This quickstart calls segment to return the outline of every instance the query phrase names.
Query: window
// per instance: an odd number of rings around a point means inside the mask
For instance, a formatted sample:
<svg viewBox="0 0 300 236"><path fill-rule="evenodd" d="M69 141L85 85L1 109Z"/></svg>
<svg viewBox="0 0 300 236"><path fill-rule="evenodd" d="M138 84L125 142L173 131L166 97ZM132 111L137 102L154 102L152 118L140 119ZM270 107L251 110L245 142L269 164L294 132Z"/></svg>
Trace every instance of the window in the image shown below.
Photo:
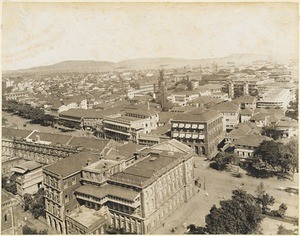
<svg viewBox="0 0 300 236"><path fill-rule="evenodd" d="M72 184L75 185L76 183L76 177L72 177Z"/></svg>
<svg viewBox="0 0 300 236"><path fill-rule="evenodd" d="M68 188L68 184L66 180L64 180L64 189Z"/></svg>
<svg viewBox="0 0 300 236"><path fill-rule="evenodd" d="M68 203L69 201L69 195L66 194L65 197L65 203Z"/></svg>
<svg viewBox="0 0 300 236"><path fill-rule="evenodd" d="M5 222L7 222L8 221L7 216L7 214L5 214L4 217Z"/></svg>

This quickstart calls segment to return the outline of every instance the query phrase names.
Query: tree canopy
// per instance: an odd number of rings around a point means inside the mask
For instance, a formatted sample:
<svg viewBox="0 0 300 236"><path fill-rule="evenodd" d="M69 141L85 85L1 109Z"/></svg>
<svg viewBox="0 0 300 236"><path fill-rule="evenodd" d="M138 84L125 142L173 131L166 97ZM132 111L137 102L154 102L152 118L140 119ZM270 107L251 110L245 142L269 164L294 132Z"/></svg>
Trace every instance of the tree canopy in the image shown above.
<svg viewBox="0 0 300 236"><path fill-rule="evenodd" d="M276 175L281 175L288 176L292 174L297 170L298 164L298 145L296 141L290 141L289 143L285 144L272 141L263 141L257 149L256 149L253 161L253 167L258 170L264 170L272 173Z"/></svg>
<svg viewBox="0 0 300 236"><path fill-rule="evenodd" d="M193 230L190 226L190 232L193 233L222 234L251 234L257 230L263 218L261 213L261 209L254 196L241 189L233 190L232 194L232 198L228 200L220 201L220 208L215 205L210 209L210 213L206 216L205 220L206 224L205 227L194 227Z"/></svg>

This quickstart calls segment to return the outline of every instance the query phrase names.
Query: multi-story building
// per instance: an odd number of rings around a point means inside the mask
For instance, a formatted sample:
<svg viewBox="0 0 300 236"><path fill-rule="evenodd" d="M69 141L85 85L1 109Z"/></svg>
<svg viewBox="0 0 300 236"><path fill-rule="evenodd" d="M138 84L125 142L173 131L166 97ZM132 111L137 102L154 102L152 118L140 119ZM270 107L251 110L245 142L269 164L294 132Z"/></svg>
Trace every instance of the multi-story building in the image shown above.
<svg viewBox="0 0 300 236"><path fill-rule="evenodd" d="M43 180L42 173L42 165L34 161L27 161L19 164L13 167L11 170L15 174L17 178L16 177L17 194L21 196L24 196L24 194L35 194L42 185L42 178Z"/></svg>
<svg viewBox="0 0 300 236"><path fill-rule="evenodd" d="M212 110L207 110L199 108L187 114L181 114L175 117L171 122L171 137L176 139L186 144L194 149L197 155L204 155L208 157L212 157L216 154L218 150L217 146L224 139L223 133L223 129L222 116L219 112Z"/></svg>
<svg viewBox="0 0 300 236"><path fill-rule="evenodd" d="M134 105L129 107L125 108L124 114L118 114L105 117L103 121L103 127L104 133L107 138L111 138L116 140L120 140L137 142L139 134L147 134L156 129L159 118L158 112L152 108L141 106Z"/></svg>
<svg viewBox="0 0 300 236"><path fill-rule="evenodd" d="M176 92L167 97L167 99L173 103L178 104L180 106L187 106L187 103L199 97L199 92L195 91L184 91L180 92Z"/></svg>
<svg viewBox="0 0 300 236"><path fill-rule="evenodd" d="M20 204L16 198L10 193L2 189L1 192L1 234L4 235L21 235L22 233L22 226L18 220L20 217L19 218L19 213L21 209Z"/></svg>
<svg viewBox="0 0 300 236"><path fill-rule="evenodd" d="M5 173L10 172L11 168L25 160L30 161L34 161L43 165L49 165L61 160L70 155L86 150L91 150L96 153L100 153L105 146L110 146L113 141L94 138L76 137L67 135L48 133L36 131L32 131L2 127L2 172Z"/></svg>
<svg viewBox="0 0 300 236"><path fill-rule="evenodd" d="M237 102L231 101L233 102L225 102L217 104L211 108L221 113L223 118L223 130L228 132L228 131L232 130L235 125L239 123L239 120L240 106Z"/></svg>
<svg viewBox="0 0 300 236"><path fill-rule="evenodd" d="M126 232L144 234L148 233L155 228L179 206L190 199L194 195L193 150L176 140L172 140L149 148L137 149L138 144L125 144L123 149L119 148L112 152L105 152L100 155L96 155L92 153L84 153L76 154L45 168L43 172L46 195L46 216L48 224L53 227L60 233L72 234L103 233L107 228L122 229Z"/></svg>
<svg viewBox="0 0 300 236"><path fill-rule="evenodd" d="M5 99L9 101L12 100L18 101L26 98L29 96L28 92L23 91L19 91L19 92L6 93L5 95Z"/></svg>
<svg viewBox="0 0 300 236"><path fill-rule="evenodd" d="M263 94L261 99L257 102L257 108L280 108L285 111L286 111L289 104L291 100L291 94L289 90L288 89L276 88L272 88Z"/></svg>
<svg viewBox="0 0 300 236"><path fill-rule="evenodd" d="M250 109L254 110L256 107L257 98L253 96L247 95L243 95L245 96L241 96L234 100L235 101L240 104L241 109Z"/></svg>

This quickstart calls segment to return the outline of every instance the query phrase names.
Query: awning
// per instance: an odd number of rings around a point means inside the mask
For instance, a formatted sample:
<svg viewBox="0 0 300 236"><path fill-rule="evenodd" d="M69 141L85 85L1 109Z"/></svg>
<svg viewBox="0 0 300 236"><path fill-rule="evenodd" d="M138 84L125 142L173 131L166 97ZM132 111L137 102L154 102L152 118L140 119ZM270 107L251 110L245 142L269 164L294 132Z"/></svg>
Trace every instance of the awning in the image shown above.
<svg viewBox="0 0 300 236"><path fill-rule="evenodd" d="M198 138L198 134L193 134L192 137L193 139L197 139Z"/></svg>
<svg viewBox="0 0 300 236"><path fill-rule="evenodd" d="M197 127L196 123L195 125L194 123L192 126L193 129L196 129Z"/></svg>
<svg viewBox="0 0 300 236"><path fill-rule="evenodd" d="M204 129L204 125L200 124L198 126L199 129Z"/></svg>
<svg viewBox="0 0 300 236"><path fill-rule="evenodd" d="M199 135L199 139L204 139L204 135Z"/></svg>
<svg viewBox="0 0 300 236"><path fill-rule="evenodd" d="M185 128L190 128L191 126L191 124L185 124Z"/></svg>
<svg viewBox="0 0 300 236"><path fill-rule="evenodd" d="M185 137L185 134L184 133L180 133L179 136L181 138Z"/></svg>
<svg viewBox="0 0 300 236"><path fill-rule="evenodd" d="M178 123L173 123L172 126L173 127L175 128L178 127Z"/></svg>
<svg viewBox="0 0 300 236"><path fill-rule="evenodd" d="M176 132L174 132L173 135L173 137L178 137L178 133Z"/></svg>
<svg viewBox="0 0 300 236"><path fill-rule="evenodd" d="M179 125L179 128L183 128L184 126L183 122L182 124L181 122Z"/></svg>
<svg viewBox="0 0 300 236"><path fill-rule="evenodd" d="M186 138L191 138L192 134L188 134L190 133L186 134Z"/></svg>

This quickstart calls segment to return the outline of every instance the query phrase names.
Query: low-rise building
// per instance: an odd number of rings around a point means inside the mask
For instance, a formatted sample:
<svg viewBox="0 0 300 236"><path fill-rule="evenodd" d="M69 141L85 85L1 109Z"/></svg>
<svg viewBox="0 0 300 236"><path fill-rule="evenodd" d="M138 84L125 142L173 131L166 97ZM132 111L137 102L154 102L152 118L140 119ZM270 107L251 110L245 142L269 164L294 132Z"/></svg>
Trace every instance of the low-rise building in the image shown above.
<svg viewBox="0 0 300 236"><path fill-rule="evenodd" d="M266 136L253 134L250 134L243 137L238 139L239 140L234 141L234 153L235 153L241 157L246 159L247 158L252 158L254 154L255 151L263 141L271 141L272 139Z"/></svg>

